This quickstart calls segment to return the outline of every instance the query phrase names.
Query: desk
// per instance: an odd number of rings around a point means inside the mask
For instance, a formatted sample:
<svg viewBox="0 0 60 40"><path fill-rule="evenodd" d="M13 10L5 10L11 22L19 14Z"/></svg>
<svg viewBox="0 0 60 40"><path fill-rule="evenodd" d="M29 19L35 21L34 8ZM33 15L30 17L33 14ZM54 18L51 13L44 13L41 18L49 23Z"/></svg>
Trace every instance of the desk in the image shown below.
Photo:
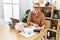
<svg viewBox="0 0 60 40"><path fill-rule="evenodd" d="M37 34L32 36L28 38L25 37L19 34L17 34L21 36L19 36L20 38L20 40L38 40L42 38L44 36L45 36L45 40L46 40L46 34L47 30L46 28L43 32L37 33Z"/></svg>
<svg viewBox="0 0 60 40"><path fill-rule="evenodd" d="M10 29L9 31L9 27L0 26L1 30L0 28L0 40L38 40L42 38L44 36L45 36L45 40L46 40L46 35L47 29L46 29L43 31L39 33L28 38L25 37L21 35L17 32L16 31L15 29Z"/></svg>

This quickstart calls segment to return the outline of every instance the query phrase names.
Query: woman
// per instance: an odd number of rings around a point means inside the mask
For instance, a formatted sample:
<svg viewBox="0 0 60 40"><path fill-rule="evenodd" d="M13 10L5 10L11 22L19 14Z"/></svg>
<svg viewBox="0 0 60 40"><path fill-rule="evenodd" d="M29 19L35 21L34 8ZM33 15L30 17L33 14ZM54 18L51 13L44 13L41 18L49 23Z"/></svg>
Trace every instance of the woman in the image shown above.
<svg viewBox="0 0 60 40"><path fill-rule="evenodd" d="M36 27L40 27L40 29L44 30L44 28L46 28L45 16L44 15L41 11L40 8L40 4L39 3L35 3L33 6L33 11L29 13L28 20L27 18L27 23L30 25L32 25Z"/></svg>

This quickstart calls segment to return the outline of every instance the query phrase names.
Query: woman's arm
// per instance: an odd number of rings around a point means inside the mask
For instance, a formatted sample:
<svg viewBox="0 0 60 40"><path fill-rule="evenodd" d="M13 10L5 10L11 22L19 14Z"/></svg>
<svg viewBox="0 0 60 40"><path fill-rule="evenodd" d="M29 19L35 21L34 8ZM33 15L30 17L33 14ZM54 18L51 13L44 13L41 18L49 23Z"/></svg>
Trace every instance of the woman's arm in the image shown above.
<svg viewBox="0 0 60 40"><path fill-rule="evenodd" d="M46 20L44 14L42 13L41 25L43 29L46 29Z"/></svg>
<svg viewBox="0 0 60 40"><path fill-rule="evenodd" d="M30 25L32 25L33 24L32 19L32 12L30 12L27 19L27 23Z"/></svg>

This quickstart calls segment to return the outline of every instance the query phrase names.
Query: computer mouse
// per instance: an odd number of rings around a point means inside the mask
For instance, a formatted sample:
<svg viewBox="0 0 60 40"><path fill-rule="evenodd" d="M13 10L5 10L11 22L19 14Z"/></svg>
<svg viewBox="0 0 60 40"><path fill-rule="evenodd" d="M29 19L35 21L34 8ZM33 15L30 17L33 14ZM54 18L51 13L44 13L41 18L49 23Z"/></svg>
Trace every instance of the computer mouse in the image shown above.
<svg viewBox="0 0 60 40"><path fill-rule="evenodd" d="M38 32L39 34L40 30L41 29L35 29L32 31L37 32Z"/></svg>

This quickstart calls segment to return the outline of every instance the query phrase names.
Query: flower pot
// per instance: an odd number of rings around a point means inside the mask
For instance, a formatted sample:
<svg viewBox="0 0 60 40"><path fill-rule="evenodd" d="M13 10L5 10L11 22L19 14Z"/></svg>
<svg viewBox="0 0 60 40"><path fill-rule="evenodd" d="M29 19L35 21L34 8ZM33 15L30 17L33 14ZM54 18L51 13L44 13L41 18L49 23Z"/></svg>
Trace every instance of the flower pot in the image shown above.
<svg viewBox="0 0 60 40"><path fill-rule="evenodd" d="M10 29L14 29L14 26L10 21L9 24L8 24L10 28Z"/></svg>

